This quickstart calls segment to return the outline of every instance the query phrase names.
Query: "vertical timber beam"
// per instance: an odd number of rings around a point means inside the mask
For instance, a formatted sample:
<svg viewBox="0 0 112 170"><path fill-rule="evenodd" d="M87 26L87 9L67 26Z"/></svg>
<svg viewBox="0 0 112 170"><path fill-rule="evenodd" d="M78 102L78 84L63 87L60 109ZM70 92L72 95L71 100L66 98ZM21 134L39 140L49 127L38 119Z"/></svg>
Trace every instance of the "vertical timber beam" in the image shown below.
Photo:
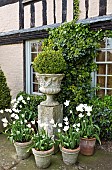
<svg viewBox="0 0 112 170"><path fill-rule="evenodd" d="M53 0L54 12L54 23L56 23L56 7L55 9L56 5L55 0Z"/></svg>
<svg viewBox="0 0 112 170"><path fill-rule="evenodd" d="M43 21L43 25L47 25L47 4L46 0L42 0L42 5L43 9L42 13Z"/></svg>
<svg viewBox="0 0 112 170"><path fill-rule="evenodd" d="M107 0L100 0L99 3L99 16L107 15L106 14L107 4Z"/></svg>
<svg viewBox="0 0 112 170"><path fill-rule="evenodd" d="M31 20L30 25L31 29L33 27L35 27L35 9L34 2L31 2L30 10L31 12Z"/></svg>
<svg viewBox="0 0 112 170"><path fill-rule="evenodd" d="M62 22L65 22L66 21L67 11L67 0L62 0Z"/></svg>
<svg viewBox="0 0 112 170"><path fill-rule="evenodd" d="M89 6L89 0L85 0L85 4L86 12L86 18L88 18L88 14Z"/></svg>
<svg viewBox="0 0 112 170"><path fill-rule="evenodd" d="M24 27L24 7L22 1L23 0L19 0L19 29L23 29Z"/></svg>

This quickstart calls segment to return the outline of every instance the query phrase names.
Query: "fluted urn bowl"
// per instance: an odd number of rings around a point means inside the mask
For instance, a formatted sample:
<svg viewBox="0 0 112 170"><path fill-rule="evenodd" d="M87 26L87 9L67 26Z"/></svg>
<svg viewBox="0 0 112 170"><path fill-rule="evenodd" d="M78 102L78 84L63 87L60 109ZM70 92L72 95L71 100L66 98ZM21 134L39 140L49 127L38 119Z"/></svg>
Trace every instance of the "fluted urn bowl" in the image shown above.
<svg viewBox="0 0 112 170"><path fill-rule="evenodd" d="M56 101L55 101L53 96L55 95L53 94L56 94L60 92L61 88L60 89L61 82L64 76L64 74L42 74L36 73L36 76L40 86L39 90L43 93L46 94L47 98L44 102L41 102L41 105L46 105L51 106L58 105L60 104Z"/></svg>

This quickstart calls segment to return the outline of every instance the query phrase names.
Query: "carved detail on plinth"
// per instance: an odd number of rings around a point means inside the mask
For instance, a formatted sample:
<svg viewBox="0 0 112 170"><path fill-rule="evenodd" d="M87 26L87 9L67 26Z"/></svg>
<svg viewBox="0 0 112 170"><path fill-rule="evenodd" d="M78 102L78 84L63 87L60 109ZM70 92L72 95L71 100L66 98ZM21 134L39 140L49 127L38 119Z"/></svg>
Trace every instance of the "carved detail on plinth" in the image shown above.
<svg viewBox="0 0 112 170"><path fill-rule="evenodd" d="M40 85L40 86L39 90L43 93L46 94L47 98L46 101L44 101L40 103L41 105L52 106L58 105L60 104L56 101L55 101L53 96L55 95L53 94L56 94L60 92L61 88L60 89L61 82L62 78L63 80L64 74L42 74L36 73L36 76L38 81Z"/></svg>

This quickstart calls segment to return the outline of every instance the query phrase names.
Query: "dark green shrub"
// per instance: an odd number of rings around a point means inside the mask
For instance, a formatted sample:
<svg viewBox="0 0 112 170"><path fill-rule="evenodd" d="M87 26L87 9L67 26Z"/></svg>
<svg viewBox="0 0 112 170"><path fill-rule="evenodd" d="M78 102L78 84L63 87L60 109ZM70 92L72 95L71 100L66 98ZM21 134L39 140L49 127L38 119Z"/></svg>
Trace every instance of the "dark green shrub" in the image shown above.
<svg viewBox="0 0 112 170"><path fill-rule="evenodd" d="M0 110L3 109L4 111L4 109L9 107L10 105L11 99L10 90L8 86L7 85L6 78L0 66Z"/></svg>
<svg viewBox="0 0 112 170"><path fill-rule="evenodd" d="M33 65L35 71L41 74L44 73L48 74L52 74L63 73L66 68L66 63L63 57L62 52L62 51L57 50L59 51L52 50L48 48L45 48L44 51L43 51L40 53L38 55L34 60Z"/></svg>
<svg viewBox="0 0 112 170"><path fill-rule="evenodd" d="M112 140L112 96L106 96L102 98L97 97L92 99L90 103L91 103L92 106L93 104L92 116L93 114L93 119L95 123L96 124L100 127L101 131L100 135L100 139L105 140Z"/></svg>

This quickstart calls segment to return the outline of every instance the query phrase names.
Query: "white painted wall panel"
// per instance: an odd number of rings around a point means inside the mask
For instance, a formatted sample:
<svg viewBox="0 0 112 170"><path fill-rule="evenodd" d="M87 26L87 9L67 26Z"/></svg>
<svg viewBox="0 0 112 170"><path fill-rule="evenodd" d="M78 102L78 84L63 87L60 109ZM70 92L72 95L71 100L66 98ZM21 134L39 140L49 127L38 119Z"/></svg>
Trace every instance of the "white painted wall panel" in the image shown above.
<svg viewBox="0 0 112 170"><path fill-rule="evenodd" d="M0 46L0 65L2 69L3 70L7 80L7 83L9 87L11 90L11 96L12 94L13 98L15 98L18 92L23 90L23 44L15 44L11 45L6 45Z"/></svg>
<svg viewBox="0 0 112 170"><path fill-rule="evenodd" d="M6 32L14 30L18 30L19 28L19 3L16 3L12 4L6 5L2 7L0 7L0 32Z"/></svg>
<svg viewBox="0 0 112 170"><path fill-rule="evenodd" d="M41 1L36 3L35 4L35 26L37 27L42 25L43 22L42 19L43 21L42 16L42 9L43 11L42 6L42 2Z"/></svg>
<svg viewBox="0 0 112 170"><path fill-rule="evenodd" d="M24 26L25 30L26 28L30 28L30 24L31 16L30 9L30 5L28 5L24 7Z"/></svg>

